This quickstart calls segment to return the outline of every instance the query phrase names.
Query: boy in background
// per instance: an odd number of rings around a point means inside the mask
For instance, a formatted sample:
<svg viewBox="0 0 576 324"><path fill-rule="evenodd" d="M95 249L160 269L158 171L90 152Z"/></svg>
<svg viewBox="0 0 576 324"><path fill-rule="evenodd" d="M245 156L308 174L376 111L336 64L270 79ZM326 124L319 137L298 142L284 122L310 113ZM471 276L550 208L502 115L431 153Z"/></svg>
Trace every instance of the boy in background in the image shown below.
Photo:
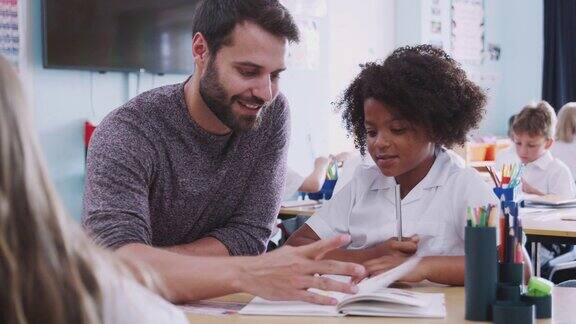
<svg viewBox="0 0 576 324"><path fill-rule="evenodd" d="M552 107L546 101L542 101L534 105L529 105L523 108L521 112L517 115L512 126L515 146L518 157L524 166L524 171L522 179L522 190L526 193L540 195L557 195L569 198L576 196L576 191L573 177L568 167L561 161L553 157L549 150L553 143L555 123L556 119L555 113Z"/></svg>
<svg viewBox="0 0 576 324"><path fill-rule="evenodd" d="M553 156L549 150L553 144L554 132L556 125L556 116L552 107L545 100L533 105L527 105L517 116L513 124L514 141L518 157L524 165L524 171L522 179L522 190L526 193L540 195L558 195L571 198L576 195L574 180L568 167L561 161ZM574 246L561 244L543 244L539 252L539 257L543 264L541 274L547 277L551 269L550 260L572 250Z"/></svg>

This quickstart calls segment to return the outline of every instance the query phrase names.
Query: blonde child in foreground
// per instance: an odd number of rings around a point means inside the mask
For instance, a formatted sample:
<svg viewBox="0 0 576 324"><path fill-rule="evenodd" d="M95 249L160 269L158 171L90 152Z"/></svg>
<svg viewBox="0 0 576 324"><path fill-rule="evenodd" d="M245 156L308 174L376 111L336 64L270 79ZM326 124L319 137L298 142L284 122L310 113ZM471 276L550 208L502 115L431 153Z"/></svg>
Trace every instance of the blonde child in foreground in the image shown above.
<svg viewBox="0 0 576 324"><path fill-rule="evenodd" d="M286 242L292 245L302 245L339 233L351 234L352 241L347 248L329 252L326 258L364 263L368 275L375 275L398 265L415 253L423 258L416 269L401 280L416 282L425 280L454 285L464 285L464 235L467 208L499 204L491 189L473 169L462 166L446 148L463 143L469 130L477 126L483 115L486 98L481 89L469 80L457 63L441 50L427 45L398 48L382 63L367 63L345 92L339 105L343 112L343 119L348 130L354 137L356 145L364 155L366 148L376 165L357 168L354 178ZM404 242L396 242L394 191L396 183L401 185Z"/></svg>
<svg viewBox="0 0 576 324"><path fill-rule="evenodd" d="M514 143L518 157L524 166L522 181L522 190L526 193L540 195L555 195L572 198L576 195L575 183L569 168L561 161L553 156L549 150L554 142L554 130L556 122L556 117L553 109L545 100L536 104L525 106L516 117L513 124Z"/></svg>

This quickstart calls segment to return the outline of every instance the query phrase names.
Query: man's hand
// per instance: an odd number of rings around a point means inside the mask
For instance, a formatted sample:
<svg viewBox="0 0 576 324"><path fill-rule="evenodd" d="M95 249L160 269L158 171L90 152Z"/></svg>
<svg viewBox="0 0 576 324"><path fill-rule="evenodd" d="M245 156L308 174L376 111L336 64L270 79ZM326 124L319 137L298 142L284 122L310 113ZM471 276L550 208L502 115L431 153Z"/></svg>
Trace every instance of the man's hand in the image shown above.
<svg viewBox="0 0 576 324"><path fill-rule="evenodd" d="M309 287L327 291L337 291L347 293L357 293L357 288L354 284L340 282L316 275L317 274L336 274L356 277L365 275L365 270L363 266L352 263L329 260L321 260L326 253L347 244L351 238L347 235L341 235L329 239L321 240L311 244L298 247L285 246L275 251L253 258L252 262L246 262L236 283L240 291L246 292L272 300L299 300L313 303L334 305L338 302L333 298L308 291Z"/></svg>

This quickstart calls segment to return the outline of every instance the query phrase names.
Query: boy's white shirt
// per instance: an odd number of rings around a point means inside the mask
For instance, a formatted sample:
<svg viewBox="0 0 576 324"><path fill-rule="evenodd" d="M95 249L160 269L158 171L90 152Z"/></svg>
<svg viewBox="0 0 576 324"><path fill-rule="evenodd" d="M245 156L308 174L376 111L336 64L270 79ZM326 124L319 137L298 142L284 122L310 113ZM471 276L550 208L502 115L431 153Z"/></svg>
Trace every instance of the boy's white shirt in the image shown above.
<svg viewBox="0 0 576 324"><path fill-rule="evenodd" d="M574 179L568 167L560 160L552 156L551 151L546 151L541 157L534 161L526 164L524 167L523 178L526 182L541 192L547 195L556 195L571 198L576 197L576 191Z"/></svg>
<svg viewBox="0 0 576 324"><path fill-rule="evenodd" d="M433 166L425 177L402 201L403 236L407 237L416 234L421 236L417 255L423 256L440 255L464 255L464 234L467 216L466 211L468 206L476 207L499 203L492 190L475 170L463 167L452 154L447 153L445 149L439 149ZM362 165L357 168L353 180L349 183L308 220L308 224L321 239L340 233L350 234L352 239L348 249L361 249L370 247L396 236L395 228L394 177L385 177L375 165L367 167Z"/></svg>
<svg viewBox="0 0 576 324"><path fill-rule="evenodd" d="M571 143L559 141L555 141L550 150L553 156L566 164L570 170L572 174L573 178L576 178L576 139Z"/></svg>

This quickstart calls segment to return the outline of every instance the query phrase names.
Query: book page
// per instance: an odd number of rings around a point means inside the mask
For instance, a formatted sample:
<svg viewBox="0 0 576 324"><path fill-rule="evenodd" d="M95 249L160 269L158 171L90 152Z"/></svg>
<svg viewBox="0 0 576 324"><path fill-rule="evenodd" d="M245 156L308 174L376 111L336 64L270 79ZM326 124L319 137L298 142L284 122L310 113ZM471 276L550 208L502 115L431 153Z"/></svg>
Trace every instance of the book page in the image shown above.
<svg viewBox="0 0 576 324"><path fill-rule="evenodd" d="M382 288L370 293L366 293L353 295L340 302L338 306L339 309L349 304L361 301L378 302L384 303L399 304L410 306L424 307L428 305L428 301L422 298L422 294L415 292L402 289L392 288Z"/></svg>
<svg viewBox="0 0 576 324"><path fill-rule="evenodd" d="M414 317L437 318L442 318L446 316L446 311L444 294L440 293L430 293L410 292L403 289L403 292L412 294L413 300L416 300L424 306L418 306L395 302L390 302L383 300L364 300L356 301L340 306L338 310L347 315L378 316L401 317ZM384 290L391 290L390 287Z"/></svg>
<svg viewBox="0 0 576 324"><path fill-rule="evenodd" d="M344 316L344 314L339 313L335 306L331 305L321 305L297 301L271 301L256 296L249 304L239 311L240 314L247 315L278 315L301 316Z"/></svg>
<svg viewBox="0 0 576 324"><path fill-rule="evenodd" d="M395 281L401 278L415 267L420 260L420 257L412 257L402 264L386 272L371 278L367 278L358 284L359 288L359 293L354 295L335 292L324 291L316 289L309 289L312 292L336 298L341 304L347 300L358 297L363 300L371 297L382 298L389 302L401 303L406 302L412 307L425 306L424 302L420 301L416 301L412 292L408 292L397 294L386 293L382 295L376 291L385 288ZM296 301L271 301L256 297L238 313L249 315L291 315L295 316L299 315L306 316L344 316L338 310L336 306L326 306ZM348 282L352 279L348 276L326 275L326 277L343 282ZM388 297L381 297L385 295Z"/></svg>
<svg viewBox="0 0 576 324"><path fill-rule="evenodd" d="M357 294L348 294L336 292L329 292L330 297L336 298L340 302L344 301L355 296L370 294L380 289L388 287L391 284L400 279L415 268L418 263L422 258L415 256L410 258L400 265L388 271L373 277L362 280L358 285L359 290ZM348 282L352 279L347 276L325 275L325 276L337 281ZM313 292L317 293L321 290L311 289Z"/></svg>
<svg viewBox="0 0 576 324"><path fill-rule="evenodd" d="M368 278L364 280L358 284L359 290L359 294L364 293L370 293L382 288L387 287L391 284L405 276L408 273L414 269L421 259L420 257L415 256L410 258L406 261L400 265L388 271L378 275L374 277Z"/></svg>

